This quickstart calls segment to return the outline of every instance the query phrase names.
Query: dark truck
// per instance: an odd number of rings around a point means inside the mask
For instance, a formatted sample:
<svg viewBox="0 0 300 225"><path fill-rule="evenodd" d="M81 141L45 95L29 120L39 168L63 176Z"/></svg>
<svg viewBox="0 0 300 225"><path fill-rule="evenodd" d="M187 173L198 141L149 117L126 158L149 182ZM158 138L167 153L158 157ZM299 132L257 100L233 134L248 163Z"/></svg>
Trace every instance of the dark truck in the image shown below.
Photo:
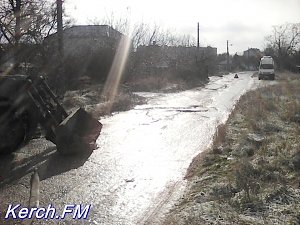
<svg viewBox="0 0 300 225"><path fill-rule="evenodd" d="M100 122L91 116L83 109L79 108L69 115L60 103L57 97L51 90L43 77L35 77L24 75L0 75L0 153L10 153L17 150L29 141L35 133L39 123L45 132L45 137L56 145L58 151L62 154L71 154L92 151L96 146L96 141L100 133L102 126Z"/></svg>

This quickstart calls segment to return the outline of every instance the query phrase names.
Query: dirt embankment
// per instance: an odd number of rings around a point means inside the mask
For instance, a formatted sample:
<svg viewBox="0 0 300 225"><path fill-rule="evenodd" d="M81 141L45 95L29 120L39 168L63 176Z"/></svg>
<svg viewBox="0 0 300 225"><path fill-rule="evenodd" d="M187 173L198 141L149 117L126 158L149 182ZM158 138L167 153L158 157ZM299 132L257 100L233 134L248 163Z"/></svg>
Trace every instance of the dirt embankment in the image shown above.
<svg viewBox="0 0 300 225"><path fill-rule="evenodd" d="M189 187L182 199L176 204L166 217L164 224L276 224L300 224L300 87L300 78L290 75L279 80L277 84L257 89L248 93L241 98L226 124L218 126L213 146L208 150L194 159L187 173L186 178L189 182Z"/></svg>

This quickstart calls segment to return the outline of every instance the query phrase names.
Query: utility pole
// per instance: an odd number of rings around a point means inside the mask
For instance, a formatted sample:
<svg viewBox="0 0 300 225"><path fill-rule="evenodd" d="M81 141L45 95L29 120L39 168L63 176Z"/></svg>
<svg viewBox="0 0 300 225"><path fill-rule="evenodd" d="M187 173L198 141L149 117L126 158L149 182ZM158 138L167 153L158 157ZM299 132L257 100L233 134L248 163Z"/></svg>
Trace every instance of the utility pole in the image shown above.
<svg viewBox="0 0 300 225"><path fill-rule="evenodd" d="M251 57L249 57L250 51L248 46L248 70L250 70L250 62L249 58Z"/></svg>
<svg viewBox="0 0 300 225"><path fill-rule="evenodd" d="M229 42L227 39L227 72L229 72L229 45L228 47Z"/></svg>
<svg viewBox="0 0 300 225"><path fill-rule="evenodd" d="M19 53L20 47L20 42L19 44L22 35L21 34L21 22L22 24L21 17L21 4L22 4L21 0L16 0L15 3L11 3L11 4L15 4L15 6L13 6L13 11L15 19L15 25L14 29L15 33L14 34L15 42L13 50L13 56L12 61L13 65L13 69L18 73L20 68L19 67L20 61L18 51ZM8 2L12 2L14 1L10 1Z"/></svg>
<svg viewBox="0 0 300 225"><path fill-rule="evenodd" d="M198 21L197 28L197 49L199 53L200 41L199 32L200 30L199 23Z"/></svg>
<svg viewBox="0 0 300 225"><path fill-rule="evenodd" d="M297 72L300 73L300 49L299 47L298 53L299 59L299 63L297 68Z"/></svg>
<svg viewBox="0 0 300 225"><path fill-rule="evenodd" d="M197 24L197 50L195 54L196 63L198 63L199 53L199 49L200 45L199 41L200 43L199 39L200 41L199 34L199 29L200 31L199 25L199 21Z"/></svg>
<svg viewBox="0 0 300 225"><path fill-rule="evenodd" d="M56 0L57 6L57 26L58 44L58 48L60 60L60 62L62 62L63 56L63 27L62 10L62 0Z"/></svg>
<svg viewBox="0 0 300 225"><path fill-rule="evenodd" d="M57 94L62 96L66 88L66 83L64 77L64 69L63 60L64 56L63 35L63 27L62 6L63 0L56 0L57 12L57 24L58 52L58 70L56 75L56 79L61 81L56 84L57 86Z"/></svg>

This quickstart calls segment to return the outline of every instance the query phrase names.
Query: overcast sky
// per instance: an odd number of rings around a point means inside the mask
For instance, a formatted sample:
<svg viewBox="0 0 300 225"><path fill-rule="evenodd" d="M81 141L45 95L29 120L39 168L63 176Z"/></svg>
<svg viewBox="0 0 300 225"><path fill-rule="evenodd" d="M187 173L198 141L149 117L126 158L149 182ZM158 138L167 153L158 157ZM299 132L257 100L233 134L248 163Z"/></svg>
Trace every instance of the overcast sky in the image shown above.
<svg viewBox="0 0 300 225"><path fill-rule="evenodd" d="M137 21L152 24L157 24L166 29L169 29L178 34L190 34L196 38L197 28L197 22L200 22L200 45L205 46L210 45L218 48L218 53L226 52L226 39L232 44L229 49L230 53L241 52L251 47L262 49L264 48L264 37L270 33L272 26L282 24L287 22L300 23L300 0L186 0L182 1L174 0L153 0L149 1L137 0L65 0L65 6L68 14L75 19L75 23L80 25L89 24L91 20L101 20L109 15L113 12L116 17L121 16L126 17L131 19L133 24Z"/></svg>

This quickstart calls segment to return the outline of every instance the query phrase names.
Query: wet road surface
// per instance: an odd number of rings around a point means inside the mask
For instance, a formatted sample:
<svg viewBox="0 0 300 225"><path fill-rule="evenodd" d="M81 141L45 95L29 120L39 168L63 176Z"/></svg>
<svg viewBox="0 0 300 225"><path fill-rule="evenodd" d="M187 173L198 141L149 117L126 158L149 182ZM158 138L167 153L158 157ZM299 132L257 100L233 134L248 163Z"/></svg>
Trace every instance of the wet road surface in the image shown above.
<svg viewBox="0 0 300 225"><path fill-rule="evenodd" d="M35 148L34 153L39 160L32 157L31 161L14 161L16 167L26 163L27 166L15 171L14 175L23 172L29 171L33 165L37 166L41 175L40 206L46 206L50 203L62 210L65 204L93 204L87 220L73 220L69 215L65 220L45 221L39 221L33 224L127 224L156 224L167 208L180 194L185 184L183 178L188 167L194 156L206 149L211 142L217 124L225 121L231 109L242 94L258 85L258 78L251 78L252 73L240 73L238 79L234 79L232 74L221 77L211 77L211 81L204 87L177 93L164 94L160 93L137 93L149 99L146 105L137 106L132 110L115 114L109 117L101 118L103 129L97 143L100 147L84 159L73 157L69 158L58 156L53 145L44 141L38 140L21 150L21 154L29 149ZM29 174L1 188L0 198L2 214L7 208L7 203L19 203L27 205L29 196ZM14 224L7 220L5 224ZM3 213L0 218L3 219Z"/></svg>

